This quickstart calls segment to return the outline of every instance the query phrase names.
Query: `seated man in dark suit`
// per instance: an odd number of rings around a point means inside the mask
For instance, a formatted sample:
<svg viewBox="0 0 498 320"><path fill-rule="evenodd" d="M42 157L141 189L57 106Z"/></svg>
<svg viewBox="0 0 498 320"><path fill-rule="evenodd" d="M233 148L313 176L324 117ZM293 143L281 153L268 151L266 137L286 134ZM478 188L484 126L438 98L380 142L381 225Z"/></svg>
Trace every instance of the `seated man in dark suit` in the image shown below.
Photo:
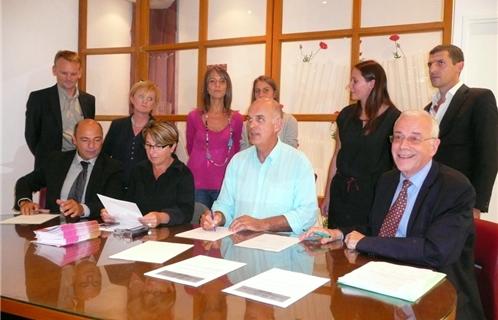
<svg viewBox="0 0 498 320"><path fill-rule="evenodd" d="M303 237L308 237L319 231L327 233L329 237L321 240L322 243L343 239L348 248L362 252L394 259L404 262L434 269L445 273L456 289L458 297L457 308L457 319L484 319L474 272L473 248L475 237L472 211L475 201L475 191L467 178L460 172L431 160L440 144L438 125L434 118L424 111L404 111L394 125L392 140L392 153L397 169L386 172L378 181L374 203L370 214L369 225L355 230L312 228Z"/></svg>
<svg viewBox="0 0 498 320"><path fill-rule="evenodd" d="M91 119L84 119L77 123L74 130L73 142L77 151L55 152L50 155L47 162L37 169L17 181L15 189L16 197L15 208L20 210L21 214L33 214L39 212L39 204L32 202L32 193L47 187L47 208L52 212L62 212L65 216L97 218L99 217L102 206L97 196L98 193L117 198L122 196L122 167L119 162L110 158L101 152L103 141L103 130L99 123Z"/></svg>

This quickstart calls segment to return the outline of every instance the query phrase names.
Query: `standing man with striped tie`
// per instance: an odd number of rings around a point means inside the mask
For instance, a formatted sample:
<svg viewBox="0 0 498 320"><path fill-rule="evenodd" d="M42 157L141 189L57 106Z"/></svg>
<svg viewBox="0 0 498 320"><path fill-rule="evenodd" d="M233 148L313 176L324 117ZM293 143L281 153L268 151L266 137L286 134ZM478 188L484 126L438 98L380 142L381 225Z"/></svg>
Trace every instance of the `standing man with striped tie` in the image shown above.
<svg viewBox="0 0 498 320"><path fill-rule="evenodd" d="M73 140L76 150L63 152L55 152L50 155L47 162L29 174L19 179L16 184L16 199L15 208L20 210L21 214L33 214L38 213L40 209L37 203L32 202L32 193L47 187L47 208L54 213L61 213L65 216L73 218L79 217L90 218L99 218L102 205L98 199L97 193L116 198L122 197L122 167L120 162L110 158L101 152L103 141L103 133L101 125L93 119L85 119L78 122L75 127Z"/></svg>
<svg viewBox="0 0 498 320"><path fill-rule="evenodd" d="M457 319L484 319L474 272L473 248L475 237L472 211L475 201L475 191L467 178L458 171L432 160L440 144L438 123L426 111L404 111L394 124L391 152L397 169L384 173L378 181L374 203L370 215L369 225L355 230L311 228L304 237L324 232L330 237L321 239L322 243L343 239L349 249L355 249L361 252L393 259L403 262L433 269L445 273L456 289L458 297L457 306Z"/></svg>

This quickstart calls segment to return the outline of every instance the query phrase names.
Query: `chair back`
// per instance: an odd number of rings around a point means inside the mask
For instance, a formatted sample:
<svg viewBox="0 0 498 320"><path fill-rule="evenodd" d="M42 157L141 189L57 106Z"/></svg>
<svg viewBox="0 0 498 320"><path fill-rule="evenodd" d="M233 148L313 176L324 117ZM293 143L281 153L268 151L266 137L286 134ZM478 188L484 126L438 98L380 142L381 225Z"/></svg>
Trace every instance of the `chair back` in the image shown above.
<svg viewBox="0 0 498 320"><path fill-rule="evenodd" d="M200 222L200 218L201 216L207 208L203 203L199 202L195 202L194 207L194 211L193 216L191 222L191 224L199 224Z"/></svg>
<svg viewBox="0 0 498 320"><path fill-rule="evenodd" d="M480 219L475 219L476 234L475 251L476 276L479 288L482 305L487 318L490 319L498 320L498 224Z"/></svg>

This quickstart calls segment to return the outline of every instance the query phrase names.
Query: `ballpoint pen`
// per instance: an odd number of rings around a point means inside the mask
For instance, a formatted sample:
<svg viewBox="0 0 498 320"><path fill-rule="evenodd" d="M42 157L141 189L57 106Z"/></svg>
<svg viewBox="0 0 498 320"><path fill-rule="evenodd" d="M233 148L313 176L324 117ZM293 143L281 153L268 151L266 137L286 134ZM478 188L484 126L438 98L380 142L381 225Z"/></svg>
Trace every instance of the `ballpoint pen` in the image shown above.
<svg viewBox="0 0 498 320"><path fill-rule="evenodd" d="M213 211L209 211L211 212L211 218L214 226L213 227L212 231L216 231L216 224L214 224L214 218L215 220Z"/></svg>

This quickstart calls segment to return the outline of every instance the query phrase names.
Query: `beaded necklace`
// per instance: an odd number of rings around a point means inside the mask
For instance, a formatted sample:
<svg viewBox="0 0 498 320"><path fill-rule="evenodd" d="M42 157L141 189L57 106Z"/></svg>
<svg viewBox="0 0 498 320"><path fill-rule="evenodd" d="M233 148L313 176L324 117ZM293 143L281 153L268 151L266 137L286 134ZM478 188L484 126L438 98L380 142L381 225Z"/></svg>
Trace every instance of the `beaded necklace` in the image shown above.
<svg viewBox="0 0 498 320"><path fill-rule="evenodd" d="M228 119L229 133L229 138L227 144L227 151L226 156L223 162L222 163L218 163L214 161L211 154L209 150L209 137L208 120L208 116L206 112L205 114L205 124L204 122L205 130L205 137L206 157L207 161L215 166L222 167L226 165L229 159L229 157L231 150L233 146L233 129L231 125L231 117L230 115Z"/></svg>

